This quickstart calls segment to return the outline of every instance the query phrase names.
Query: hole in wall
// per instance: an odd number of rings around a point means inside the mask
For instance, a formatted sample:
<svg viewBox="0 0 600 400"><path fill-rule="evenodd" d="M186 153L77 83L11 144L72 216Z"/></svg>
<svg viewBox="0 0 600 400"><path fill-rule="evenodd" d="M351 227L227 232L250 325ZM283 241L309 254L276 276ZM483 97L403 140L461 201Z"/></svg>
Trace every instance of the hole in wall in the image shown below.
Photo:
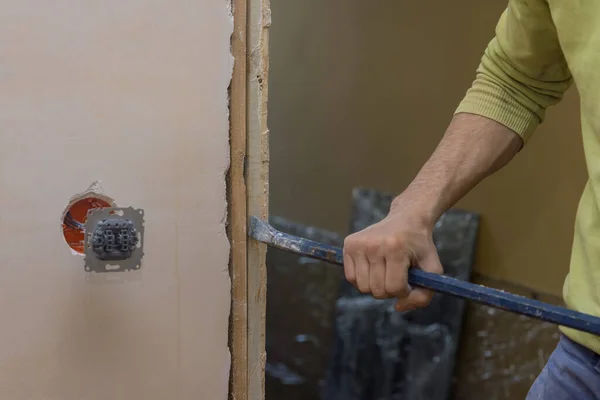
<svg viewBox="0 0 600 400"><path fill-rule="evenodd" d="M113 207L113 201L106 196L94 193L87 193L73 199L68 205L63 213L62 228L64 238L67 244L75 253L84 255L85 238L84 225L87 219L88 210L102 208Z"/></svg>

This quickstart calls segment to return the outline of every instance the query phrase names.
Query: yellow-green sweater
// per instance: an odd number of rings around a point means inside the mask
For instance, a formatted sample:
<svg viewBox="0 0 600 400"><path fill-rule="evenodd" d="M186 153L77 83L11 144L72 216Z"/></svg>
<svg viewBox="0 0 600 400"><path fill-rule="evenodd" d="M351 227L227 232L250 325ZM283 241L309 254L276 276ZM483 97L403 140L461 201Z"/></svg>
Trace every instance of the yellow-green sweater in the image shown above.
<svg viewBox="0 0 600 400"><path fill-rule="evenodd" d="M578 206L569 273L564 283L563 296L568 307L589 314L600 316L600 0L509 0L508 6L497 24L495 37L490 42L483 56L473 84L458 107L455 113L464 112L482 115L501 123L518 133L527 142L538 124L543 121L546 108L557 103L574 81L580 94L582 134L589 178ZM562 332L573 340L600 354L600 337L561 327Z"/></svg>

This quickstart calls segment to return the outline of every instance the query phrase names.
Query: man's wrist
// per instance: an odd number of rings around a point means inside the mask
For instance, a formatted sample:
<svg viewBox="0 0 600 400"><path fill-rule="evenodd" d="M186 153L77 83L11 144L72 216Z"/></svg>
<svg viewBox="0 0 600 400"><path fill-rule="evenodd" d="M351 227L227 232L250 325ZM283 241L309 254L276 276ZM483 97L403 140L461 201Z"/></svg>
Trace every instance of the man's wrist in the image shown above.
<svg viewBox="0 0 600 400"><path fill-rule="evenodd" d="M437 204L431 196L417 193L407 190L393 199L390 209L390 214L395 215L403 215L403 218L427 229L432 229L441 214L438 210Z"/></svg>

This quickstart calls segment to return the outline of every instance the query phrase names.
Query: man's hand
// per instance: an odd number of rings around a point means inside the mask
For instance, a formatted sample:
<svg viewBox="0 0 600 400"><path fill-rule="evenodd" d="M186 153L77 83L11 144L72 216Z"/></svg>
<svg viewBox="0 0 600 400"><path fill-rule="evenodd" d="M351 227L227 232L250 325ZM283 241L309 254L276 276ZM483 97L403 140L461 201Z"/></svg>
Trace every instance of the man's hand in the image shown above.
<svg viewBox="0 0 600 400"><path fill-rule="evenodd" d="M432 237L433 226L442 214L482 180L507 164L518 153L524 141L513 131L501 124L482 116L462 113L454 117L438 147L406 190L395 199L387 217L380 222L346 238L344 246L344 264L346 279L364 293L370 293L377 298L397 298L396 310L406 310L428 305L432 297L432 292L419 288L411 288L407 281L409 267L419 268L431 273L442 273L442 267Z"/></svg>
<svg viewBox="0 0 600 400"><path fill-rule="evenodd" d="M395 307L398 312L426 306L431 302L433 292L420 288L411 288L407 281L409 268L413 267L434 273L442 273L443 271L432 237L432 228L425 223L410 215L403 208L402 201L398 201L394 205L387 217L378 223L347 237L344 244L344 268L346 279L362 293L371 294L377 299L394 298L398 299Z"/></svg>

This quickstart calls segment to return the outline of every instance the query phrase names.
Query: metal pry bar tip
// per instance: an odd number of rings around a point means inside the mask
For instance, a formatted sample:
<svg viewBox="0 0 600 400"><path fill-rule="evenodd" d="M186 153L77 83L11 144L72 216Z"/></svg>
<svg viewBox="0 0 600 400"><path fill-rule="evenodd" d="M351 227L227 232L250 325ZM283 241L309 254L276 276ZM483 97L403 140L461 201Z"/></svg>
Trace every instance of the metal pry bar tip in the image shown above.
<svg viewBox="0 0 600 400"><path fill-rule="evenodd" d="M425 288L439 293L473 301L493 307L586 332L600 336L600 318L561 307L552 305L536 300L467 282L444 275L430 273L411 267L408 272L408 281L410 285ZM294 236L277 230L269 224L254 216L250 216L248 230L249 236L272 247L297 254L339 265L343 265L343 250L339 248L307 239Z"/></svg>
<svg viewBox="0 0 600 400"><path fill-rule="evenodd" d="M277 232L272 226L260 219L254 216L249 217L248 231L248 235L253 238L261 242L268 244L272 242L274 236Z"/></svg>
<svg viewBox="0 0 600 400"><path fill-rule="evenodd" d="M248 235L253 238L270 246L300 255L310 257L339 265L343 265L343 253L341 249L314 241L290 235L279 231L266 222L254 216L249 216L249 226Z"/></svg>

